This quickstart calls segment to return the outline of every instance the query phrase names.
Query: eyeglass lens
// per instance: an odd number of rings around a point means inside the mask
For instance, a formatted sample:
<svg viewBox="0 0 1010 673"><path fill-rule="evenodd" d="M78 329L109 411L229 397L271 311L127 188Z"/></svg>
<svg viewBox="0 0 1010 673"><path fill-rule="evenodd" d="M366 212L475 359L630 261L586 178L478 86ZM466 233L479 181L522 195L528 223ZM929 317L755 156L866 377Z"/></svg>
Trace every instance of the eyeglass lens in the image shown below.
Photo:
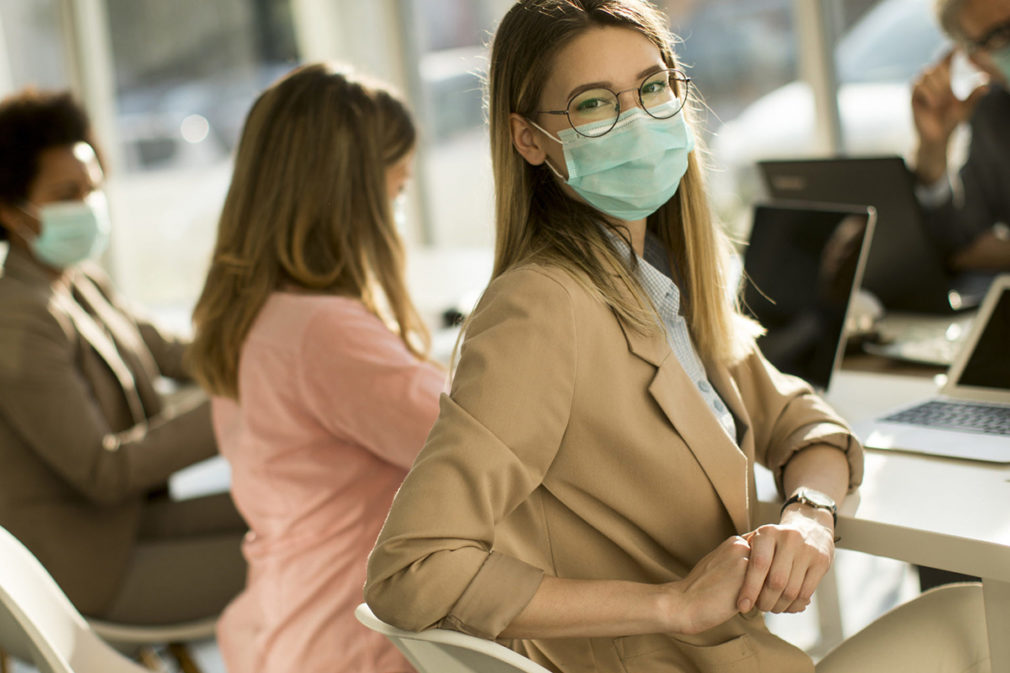
<svg viewBox="0 0 1010 673"><path fill-rule="evenodd" d="M991 30L976 43L975 47L992 51L997 51L1010 45L1010 21L997 26Z"/></svg>
<svg viewBox="0 0 1010 673"><path fill-rule="evenodd" d="M605 88L595 88L580 93L571 100L567 108L569 121L575 130L584 136L596 137L605 134L615 125L620 112L620 105L617 93ZM637 91L639 101L644 109L649 115L659 119L670 118L679 112L683 105L687 95L687 77L676 71L662 70L645 78Z"/></svg>

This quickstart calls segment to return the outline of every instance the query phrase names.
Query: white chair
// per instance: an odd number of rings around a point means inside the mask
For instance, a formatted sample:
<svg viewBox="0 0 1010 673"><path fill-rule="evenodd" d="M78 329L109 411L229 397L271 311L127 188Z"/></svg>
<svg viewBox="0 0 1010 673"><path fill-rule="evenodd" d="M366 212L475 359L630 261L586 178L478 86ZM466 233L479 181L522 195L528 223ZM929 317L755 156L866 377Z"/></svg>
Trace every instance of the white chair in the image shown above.
<svg viewBox="0 0 1010 673"><path fill-rule="evenodd" d="M378 619L367 605L363 603L355 609L355 616L364 626L385 636L399 649L419 673L551 673L547 669L498 643L453 631L438 629L433 629L420 632L411 632L398 629Z"/></svg>
<svg viewBox="0 0 1010 673"><path fill-rule="evenodd" d="M0 527L0 649L35 665L41 673L149 673L146 669L126 658L103 641L90 627L42 565L21 542L4 529Z"/></svg>
<svg viewBox="0 0 1010 673"><path fill-rule="evenodd" d="M215 637L217 617L179 624L149 626L112 623L89 618L88 623L92 630L103 639L114 646L124 646L140 650L140 658L150 667L156 667L157 661L151 659L150 652L141 648L155 644L166 644L169 652L176 661L181 673L203 673L190 654L186 643Z"/></svg>

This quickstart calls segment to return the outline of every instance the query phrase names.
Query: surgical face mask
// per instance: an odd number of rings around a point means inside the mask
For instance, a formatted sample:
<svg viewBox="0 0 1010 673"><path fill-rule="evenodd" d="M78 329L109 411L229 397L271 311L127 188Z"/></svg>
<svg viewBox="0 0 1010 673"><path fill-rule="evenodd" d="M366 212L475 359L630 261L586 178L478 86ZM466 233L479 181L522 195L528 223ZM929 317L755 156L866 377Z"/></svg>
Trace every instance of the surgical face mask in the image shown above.
<svg viewBox="0 0 1010 673"><path fill-rule="evenodd" d="M639 220L655 212L675 194L688 167L688 157L696 142L681 113L667 119L655 119L637 107L621 114L613 129L603 136L587 137L570 128L563 130L555 137L531 121L532 124L562 145L569 177L566 182L587 202L602 212L620 220ZM560 179L559 173L548 161L548 165Z"/></svg>
<svg viewBox="0 0 1010 673"><path fill-rule="evenodd" d="M1002 74L1008 85L1010 85L1010 45L1009 45L1001 49L990 53L990 57Z"/></svg>
<svg viewBox="0 0 1010 673"><path fill-rule="evenodd" d="M61 202L48 204L38 207L36 216L40 223L40 233L36 236L26 238L33 252L39 260L52 267L61 269L72 266L86 259L100 255L106 248L111 227L106 198L102 192L93 192L83 201Z"/></svg>

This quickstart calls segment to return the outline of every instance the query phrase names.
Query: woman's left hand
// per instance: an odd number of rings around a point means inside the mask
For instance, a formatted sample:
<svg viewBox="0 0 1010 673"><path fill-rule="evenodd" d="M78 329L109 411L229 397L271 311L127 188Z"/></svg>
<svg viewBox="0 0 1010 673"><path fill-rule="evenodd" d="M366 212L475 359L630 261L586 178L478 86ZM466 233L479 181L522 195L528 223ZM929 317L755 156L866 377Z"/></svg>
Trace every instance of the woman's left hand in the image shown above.
<svg viewBox="0 0 1010 673"><path fill-rule="evenodd" d="M793 613L802 612L809 604L814 591L829 568L834 556L834 538L833 523L829 513L804 507L786 508L779 524L762 526L744 536L751 546L750 561L737 604L741 612L747 612L756 604L760 610L776 613L788 612Z"/></svg>

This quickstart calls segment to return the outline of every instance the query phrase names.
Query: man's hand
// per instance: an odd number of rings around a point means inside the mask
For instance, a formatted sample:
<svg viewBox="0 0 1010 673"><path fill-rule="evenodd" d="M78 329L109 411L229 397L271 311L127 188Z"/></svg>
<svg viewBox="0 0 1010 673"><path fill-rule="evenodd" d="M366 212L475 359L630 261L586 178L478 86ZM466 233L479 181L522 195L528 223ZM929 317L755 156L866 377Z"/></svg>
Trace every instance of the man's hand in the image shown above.
<svg viewBox="0 0 1010 673"><path fill-rule="evenodd" d="M812 594L829 568L834 556L834 540L833 527L830 513L798 505L786 509L779 524L762 526L743 537L751 544L750 558L744 583L737 600L737 607L742 612L749 611L755 604L760 610L777 613L788 612L792 613L801 612L809 605Z"/></svg>
<svg viewBox="0 0 1010 673"><path fill-rule="evenodd" d="M924 70L914 83L912 93L912 111L919 142L917 153L916 172L922 184L932 184L943 177L947 169L947 149L950 138L957 126L969 118L981 97L989 90L987 85L978 86L965 100L958 99L951 87L951 63L956 50L950 49L941 60Z"/></svg>

